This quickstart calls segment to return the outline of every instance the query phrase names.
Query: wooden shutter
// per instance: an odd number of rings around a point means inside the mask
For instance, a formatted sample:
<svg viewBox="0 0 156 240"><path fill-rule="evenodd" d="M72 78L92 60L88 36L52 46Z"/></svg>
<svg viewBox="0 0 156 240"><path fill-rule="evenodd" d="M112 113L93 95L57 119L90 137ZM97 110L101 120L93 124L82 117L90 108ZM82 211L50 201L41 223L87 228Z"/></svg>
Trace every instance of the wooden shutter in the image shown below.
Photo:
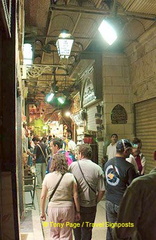
<svg viewBox="0 0 156 240"><path fill-rule="evenodd" d="M138 103L135 104L135 125L136 137L140 138L142 141L142 151L146 158L146 173L147 173L156 166L156 161L153 160L153 154L156 149L156 98L155 98L148 100Z"/></svg>

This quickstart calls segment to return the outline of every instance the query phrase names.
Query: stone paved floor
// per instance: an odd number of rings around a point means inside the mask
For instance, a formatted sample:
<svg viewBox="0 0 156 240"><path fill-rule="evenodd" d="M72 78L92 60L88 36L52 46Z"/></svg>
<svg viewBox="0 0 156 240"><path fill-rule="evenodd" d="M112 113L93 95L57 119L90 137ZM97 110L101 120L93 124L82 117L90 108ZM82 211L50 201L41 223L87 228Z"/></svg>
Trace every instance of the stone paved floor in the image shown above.
<svg viewBox="0 0 156 240"><path fill-rule="evenodd" d="M41 190L39 189L37 189L35 199L35 210L30 208L27 208L24 218L21 221L20 229L21 233L21 240L50 240L49 235L49 228L47 227L43 227L41 222L40 221L39 215L40 211L39 206L39 202ZM105 219L105 204L103 199L98 205L96 218L95 223L102 223L104 224L106 220ZM93 235L92 240L105 240L106 238L106 227L101 227L97 226L93 228ZM28 196L25 197L28 198Z"/></svg>
<svg viewBox="0 0 156 240"><path fill-rule="evenodd" d="M44 240L42 227L39 216L39 207L37 195L35 197L35 209L34 209L30 207L26 207L24 216L21 220L20 227L21 240ZM25 201L28 202L30 202L30 197L28 193L26 193L25 197Z"/></svg>

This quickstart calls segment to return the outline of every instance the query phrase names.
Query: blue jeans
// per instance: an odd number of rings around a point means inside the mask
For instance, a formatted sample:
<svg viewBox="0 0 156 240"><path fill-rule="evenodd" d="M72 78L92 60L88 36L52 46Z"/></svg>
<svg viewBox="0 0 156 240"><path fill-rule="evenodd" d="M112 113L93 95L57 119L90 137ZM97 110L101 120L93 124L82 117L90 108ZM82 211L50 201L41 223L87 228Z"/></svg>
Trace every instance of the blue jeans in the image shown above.
<svg viewBox="0 0 156 240"><path fill-rule="evenodd" d="M92 236L92 229L93 227L88 223L94 223L96 214L96 206L94 207L80 207L81 220L80 221L81 227L75 228L74 230L74 234L75 240L91 240Z"/></svg>
<svg viewBox="0 0 156 240"><path fill-rule="evenodd" d="M115 223L117 219L117 215L119 210L119 206L107 200L106 201L106 221L110 223ZM106 240L113 240L112 232L112 228L111 227L107 227L107 231Z"/></svg>

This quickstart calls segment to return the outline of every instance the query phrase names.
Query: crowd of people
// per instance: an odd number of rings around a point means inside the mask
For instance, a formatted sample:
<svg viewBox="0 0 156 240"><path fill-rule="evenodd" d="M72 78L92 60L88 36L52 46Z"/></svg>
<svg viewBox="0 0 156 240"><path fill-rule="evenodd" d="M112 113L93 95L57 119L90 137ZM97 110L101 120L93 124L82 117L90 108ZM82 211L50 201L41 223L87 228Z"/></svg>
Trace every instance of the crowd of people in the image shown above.
<svg viewBox="0 0 156 240"><path fill-rule="evenodd" d="M58 138L54 136L56 135L50 135L42 137L38 137L38 136L32 134L32 132L28 129L26 124L24 122L22 132L23 160L24 166L25 168L29 168L34 172L36 173L37 179L37 186L38 188L42 188L42 183L45 176L45 174L49 173L52 160L52 155L58 152L63 153L66 155L66 159L68 160L68 165L75 161L76 144L75 143L71 138L72 137L66 137Z"/></svg>
<svg viewBox="0 0 156 240"><path fill-rule="evenodd" d="M72 240L74 235L75 240L92 240L92 230L96 215L97 205L105 195L107 231L106 240L120 239L129 240L135 240L139 239L148 240L153 240L156 235L156 225L154 221L155 214L155 210L154 206L155 202L156 186L156 169L149 174L145 174L146 158L141 152L142 146L141 139L135 138L131 142L126 139L122 139L118 140L118 134L112 134L110 143L107 148L106 155L103 159L102 166L95 164L92 160L92 147L88 144L81 144L78 149L77 155L75 155L76 145L73 140L69 139L68 142L63 139L53 136L48 138L44 137L40 139L37 137L32 137L30 147L26 148L26 153L29 155L27 165L35 165L37 180L37 187L42 188L40 201L41 215L41 220L45 222L46 218L51 223L50 228L50 239L57 239ZM48 200L47 217L46 214L46 198ZM151 213L149 217L146 216L147 213Z"/></svg>
<svg viewBox="0 0 156 240"><path fill-rule="evenodd" d="M106 240L151 240L155 239L156 235L156 225L154 221L155 217L155 208L156 184L156 169L153 169L149 174L145 174L146 159L145 158L141 151L142 147L142 143L140 139L134 138L132 142L126 139L122 139L118 141L118 137L117 134L112 134L111 138L111 142L107 149L107 156L105 156L106 160L103 163L104 173L105 177L106 197L106 220L109 224L107 230ZM111 149L114 155L109 158ZM116 153L114 150L114 145L116 149Z"/></svg>

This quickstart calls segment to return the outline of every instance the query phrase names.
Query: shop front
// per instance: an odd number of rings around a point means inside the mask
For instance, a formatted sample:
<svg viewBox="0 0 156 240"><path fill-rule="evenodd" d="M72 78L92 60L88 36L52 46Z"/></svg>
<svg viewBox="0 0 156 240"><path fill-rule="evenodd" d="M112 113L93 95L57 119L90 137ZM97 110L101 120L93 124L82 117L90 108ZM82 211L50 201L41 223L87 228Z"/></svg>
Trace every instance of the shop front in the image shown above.
<svg viewBox="0 0 156 240"><path fill-rule="evenodd" d="M92 148L93 153L92 160L98 164L100 164L100 160L102 157L102 145L101 143L103 139L103 112L102 91L102 87L97 88L97 84L98 84L95 73L95 65L91 65L82 75L83 81L81 100L82 115L85 120L84 139L84 143L89 143Z"/></svg>

